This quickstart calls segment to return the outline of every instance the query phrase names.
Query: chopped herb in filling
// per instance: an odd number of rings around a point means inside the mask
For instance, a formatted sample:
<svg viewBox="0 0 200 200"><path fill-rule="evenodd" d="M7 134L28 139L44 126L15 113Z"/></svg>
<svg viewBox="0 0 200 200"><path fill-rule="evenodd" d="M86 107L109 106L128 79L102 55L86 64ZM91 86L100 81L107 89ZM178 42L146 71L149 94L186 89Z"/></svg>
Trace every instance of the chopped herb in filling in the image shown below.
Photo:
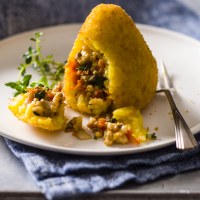
<svg viewBox="0 0 200 200"><path fill-rule="evenodd" d="M108 93L107 89L105 85L105 81L107 81L106 71L108 65L106 59L105 59L103 54L98 51L93 51L87 47L83 46L81 51L76 54L75 59L78 65L76 69L77 77L78 77L77 81L78 91L79 89L78 95L83 94L87 99L87 101L94 98L99 98L104 100L108 98Z"/></svg>

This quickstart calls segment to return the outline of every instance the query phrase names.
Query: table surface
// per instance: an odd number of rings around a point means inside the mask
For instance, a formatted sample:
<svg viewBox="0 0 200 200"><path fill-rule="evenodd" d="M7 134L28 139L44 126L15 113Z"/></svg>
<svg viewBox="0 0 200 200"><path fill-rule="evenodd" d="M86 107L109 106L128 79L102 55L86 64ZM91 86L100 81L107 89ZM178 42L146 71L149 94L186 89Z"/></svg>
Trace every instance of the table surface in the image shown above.
<svg viewBox="0 0 200 200"><path fill-rule="evenodd" d="M117 199L137 199L135 200L160 199L164 200L167 199L193 199L200 199L200 169L195 171L189 172L181 174L174 176L168 176L148 184L140 185L131 185L115 190L100 193L95 195L79 197L78 199L96 199L110 199L108 200ZM24 200L44 199L44 198L39 189L30 176L26 170L22 162L15 157L5 144L5 140L0 136L0 200L13 200L17 199Z"/></svg>

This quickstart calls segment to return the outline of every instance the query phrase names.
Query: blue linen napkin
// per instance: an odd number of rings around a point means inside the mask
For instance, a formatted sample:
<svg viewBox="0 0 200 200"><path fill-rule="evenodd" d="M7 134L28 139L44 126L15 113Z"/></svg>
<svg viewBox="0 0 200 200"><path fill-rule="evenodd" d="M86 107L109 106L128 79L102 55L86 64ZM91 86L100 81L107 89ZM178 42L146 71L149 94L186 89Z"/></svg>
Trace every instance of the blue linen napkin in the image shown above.
<svg viewBox="0 0 200 200"><path fill-rule="evenodd" d="M116 188L129 182L139 184L149 182L166 175L170 175L194 169L200 168L200 149L187 152L182 152L177 150L174 145L154 151L132 155L116 156L103 156L99 157L93 156L82 156L56 153L37 149L20 144L7 139L6 138L7 145L11 150L24 164L26 168L41 189L47 199L52 200L59 199L63 199L77 195L95 193L103 190ZM111 3L116 3L122 6L132 17L136 22L164 27L179 31L200 39L199 25L200 17L177 1L173 0L136 0L132 1L107 1ZM197 139L200 143L200 135L196 135Z"/></svg>
<svg viewBox="0 0 200 200"><path fill-rule="evenodd" d="M83 156L55 153L37 149L16 143L6 139L7 144L15 155L24 162L26 168L41 189L41 190L49 200L58 200L77 195L95 193L103 190L116 188L129 182L139 184L145 183L167 175L171 175L190 170L200 168L200 148L192 151L183 152L176 149L175 144L158 150L137 154L118 156ZM196 140L200 141L200 135L198 135Z"/></svg>

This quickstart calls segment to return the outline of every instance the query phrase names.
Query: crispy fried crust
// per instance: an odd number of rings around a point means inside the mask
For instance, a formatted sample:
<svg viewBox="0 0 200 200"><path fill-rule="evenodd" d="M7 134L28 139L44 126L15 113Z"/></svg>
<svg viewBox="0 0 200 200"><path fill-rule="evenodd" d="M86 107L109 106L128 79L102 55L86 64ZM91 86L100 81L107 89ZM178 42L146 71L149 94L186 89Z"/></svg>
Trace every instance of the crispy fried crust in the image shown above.
<svg viewBox="0 0 200 200"><path fill-rule="evenodd" d="M17 118L22 121L32 126L40 128L51 131L59 130L63 129L66 123L66 118L64 115L64 103L61 104L59 108L58 115L51 117L47 117L37 116L33 113L31 105L26 105L27 95L27 93L23 94L21 94L13 98L8 107Z"/></svg>

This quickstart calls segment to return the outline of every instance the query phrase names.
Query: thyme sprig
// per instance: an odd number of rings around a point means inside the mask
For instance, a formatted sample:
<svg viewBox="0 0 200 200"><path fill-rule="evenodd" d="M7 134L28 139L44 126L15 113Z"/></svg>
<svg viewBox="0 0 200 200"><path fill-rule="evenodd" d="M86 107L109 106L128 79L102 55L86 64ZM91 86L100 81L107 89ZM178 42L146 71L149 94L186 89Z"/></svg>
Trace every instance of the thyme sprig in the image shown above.
<svg viewBox="0 0 200 200"><path fill-rule="evenodd" d="M16 96L27 91L27 87L33 87L42 86L48 88L53 88L57 82L61 81L63 77L64 71L64 65L65 63L56 62L53 57L53 55L48 55L44 57L41 52L41 41L43 33L41 32L37 32L33 35L35 36L29 40L33 41L35 43L35 47L34 49L31 45L26 52L22 55L23 61L17 68L19 70L18 79L17 81L13 82L9 82L5 84L6 86L11 87L11 88L16 90L14 96ZM38 81L30 82L32 76L31 74L27 74L27 68L28 68L32 67L41 77L42 78Z"/></svg>

